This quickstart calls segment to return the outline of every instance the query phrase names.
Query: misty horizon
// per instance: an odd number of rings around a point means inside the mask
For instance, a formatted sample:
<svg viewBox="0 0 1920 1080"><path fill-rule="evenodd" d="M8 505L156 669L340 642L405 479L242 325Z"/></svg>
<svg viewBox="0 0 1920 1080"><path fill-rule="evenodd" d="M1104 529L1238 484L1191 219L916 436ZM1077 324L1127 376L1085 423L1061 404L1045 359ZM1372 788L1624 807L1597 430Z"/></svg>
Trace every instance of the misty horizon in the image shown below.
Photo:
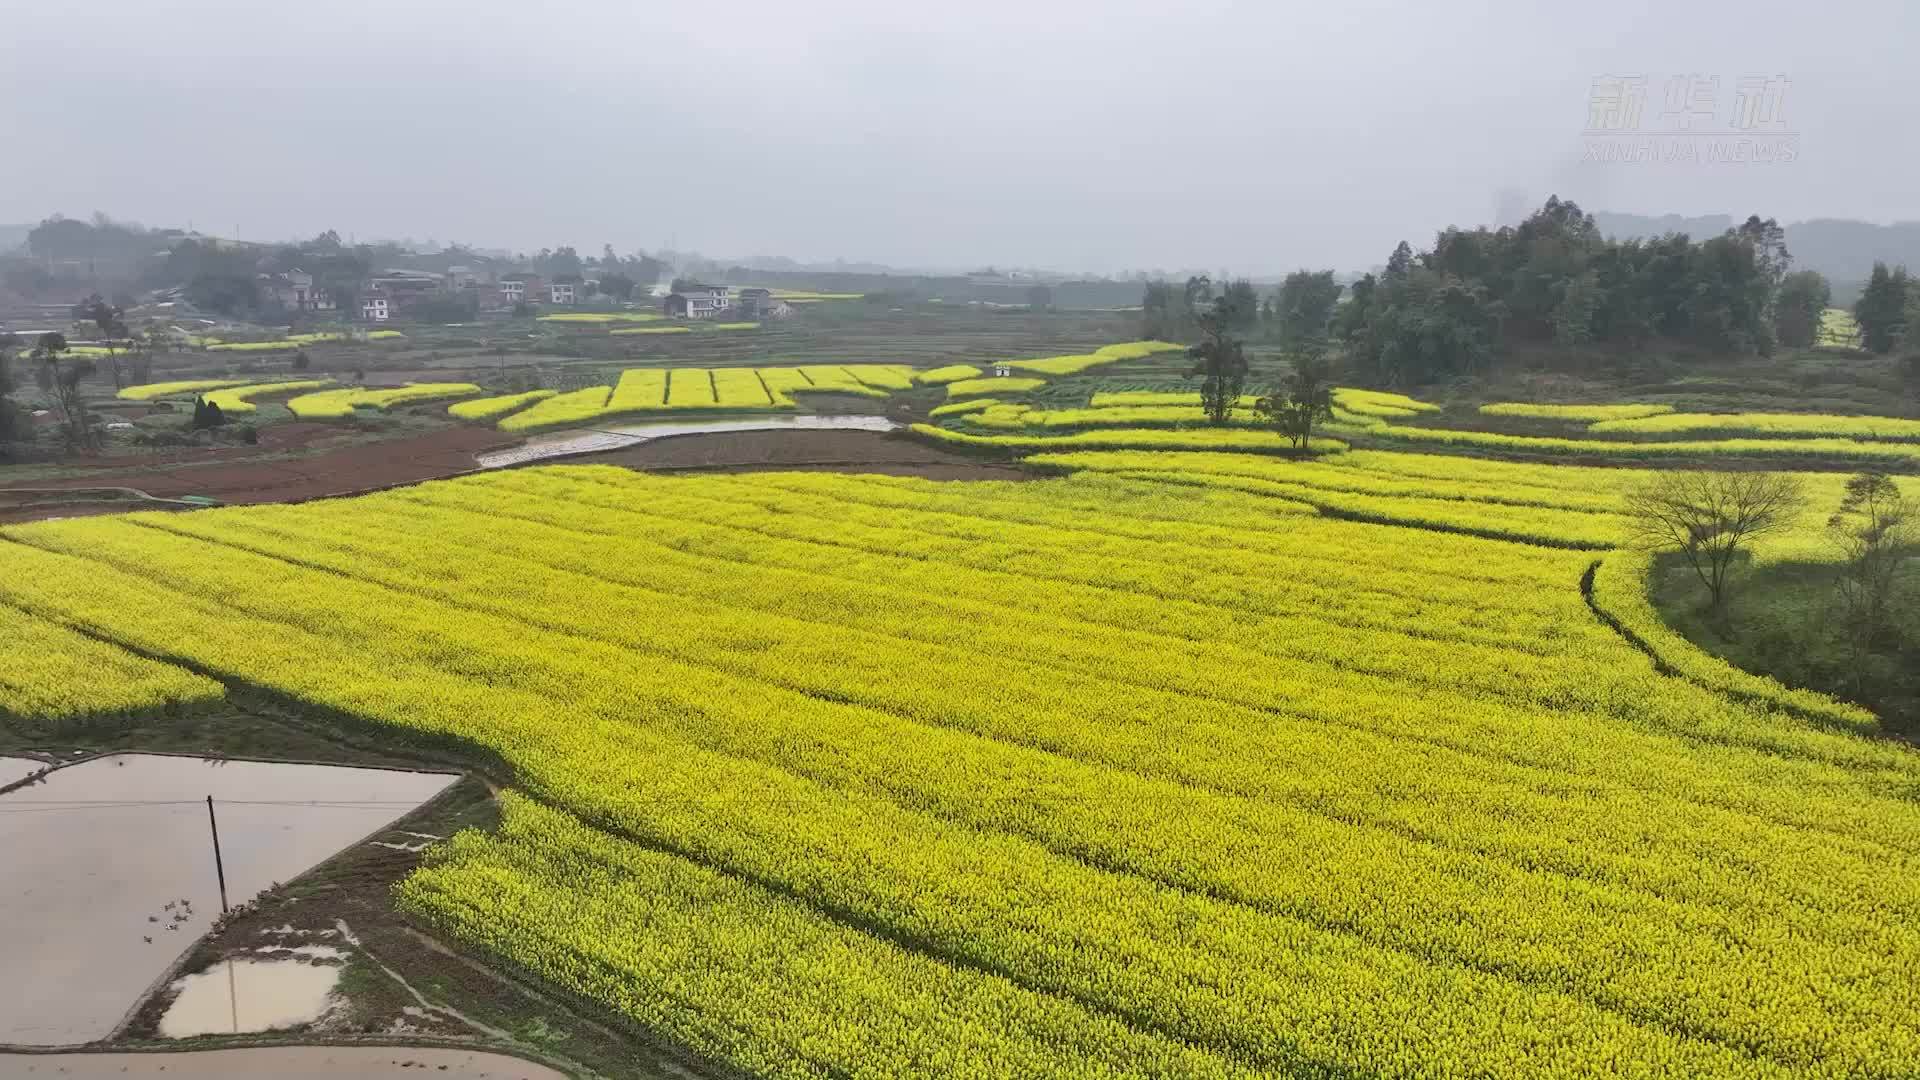
<svg viewBox="0 0 1920 1080"><path fill-rule="evenodd" d="M1852 4L1849 17L1811 20L1780 5L1623 6L1577 21L1539 4L1496 3L1473 19L1438 7L1289 8L973 5L963 18L932 19L868 4L641 9L593 2L560 11L488 3L392 8L351 0L295 34L274 8L201 0L163 9L116 3L88 18L85 48L75 50L73 21L52 8L9 13L0 84L21 107L0 116L0 139L50 167L16 168L0 198L0 223L104 212L115 218L269 243L323 232L528 252L551 246L679 252L955 270L995 265L1102 274L1196 267L1266 277L1302 266L1360 270L1380 263L1400 239L1421 247L1442 227L1492 224L1555 193L1595 212L1900 222L1920 218L1908 147L1894 138L1920 83L1903 47L1920 37L1920 13L1900 4ZM1676 125L1741 136L1742 81L1763 79L1774 126L1794 139L1790 160L1669 160ZM1593 143L1649 133L1665 141L1645 160L1591 160ZM1601 87L1639 79L1634 115L1601 118Z"/></svg>

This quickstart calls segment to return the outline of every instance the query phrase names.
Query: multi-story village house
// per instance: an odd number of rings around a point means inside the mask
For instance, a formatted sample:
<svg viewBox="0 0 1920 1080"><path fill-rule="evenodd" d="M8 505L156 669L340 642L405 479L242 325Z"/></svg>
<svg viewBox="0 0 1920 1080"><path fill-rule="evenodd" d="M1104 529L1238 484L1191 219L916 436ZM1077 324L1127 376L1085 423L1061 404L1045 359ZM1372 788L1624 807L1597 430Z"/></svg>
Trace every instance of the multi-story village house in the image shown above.
<svg viewBox="0 0 1920 1080"><path fill-rule="evenodd" d="M280 274L259 274L262 291L281 307L291 311L313 312L334 310L336 305L330 291L316 284L312 275L296 268Z"/></svg>
<svg viewBox="0 0 1920 1080"><path fill-rule="evenodd" d="M733 302L730 287L687 284L667 296L664 303L664 311L670 316L694 319L712 318L732 308Z"/></svg>

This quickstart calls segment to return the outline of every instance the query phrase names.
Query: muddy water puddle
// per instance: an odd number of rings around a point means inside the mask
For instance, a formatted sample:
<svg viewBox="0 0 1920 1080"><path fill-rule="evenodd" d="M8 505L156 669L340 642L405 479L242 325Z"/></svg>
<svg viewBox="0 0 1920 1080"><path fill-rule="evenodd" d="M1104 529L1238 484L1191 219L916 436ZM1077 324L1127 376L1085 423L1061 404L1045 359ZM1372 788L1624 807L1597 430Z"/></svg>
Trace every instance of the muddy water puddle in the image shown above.
<svg viewBox="0 0 1920 1080"><path fill-rule="evenodd" d="M0 1043L66 1046L105 1038L222 910L206 798L212 795L229 902L238 905L375 833L457 780L450 774L127 754L93 759L52 772L43 782L0 796L0 955L6 956L9 977L0 981ZM282 962L316 968L306 957Z"/></svg>
<svg viewBox="0 0 1920 1080"><path fill-rule="evenodd" d="M168 1039L201 1035L263 1032L294 1027L319 1020L328 1009L343 966L301 958L229 958L206 970L175 981L172 988L177 993L159 1022L159 1033ZM314 960L339 960L342 954L330 948Z"/></svg>

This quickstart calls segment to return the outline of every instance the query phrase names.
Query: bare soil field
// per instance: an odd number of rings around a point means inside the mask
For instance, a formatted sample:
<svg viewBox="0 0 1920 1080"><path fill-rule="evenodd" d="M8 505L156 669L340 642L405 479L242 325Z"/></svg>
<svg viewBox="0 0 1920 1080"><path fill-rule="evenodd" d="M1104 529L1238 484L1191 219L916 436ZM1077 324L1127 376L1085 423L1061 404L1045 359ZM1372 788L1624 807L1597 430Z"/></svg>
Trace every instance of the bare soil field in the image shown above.
<svg viewBox="0 0 1920 1080"><path fill-rule="evenodd" d="M253 447L200 451L181 460L116 469L100 466L81 475L34 481L24 486L49 492L97 488L132 488L160 499L199 495L234 504L286 502L349 494L459 474L476 469L475 454L516 445L520 440L487 428L457 427L420 435L322 450L303 456L270 458ZM674 436L623 449L566 458L569 462L614 464L642 470L720 470L801 469L919 476L937 480L1022 479L1029 475L1016 467L951 452L898 435L861 431L753 431ZM57 494L22 505L0 505L0 524L158 507L124 500L59 502ZM326 425L289 424L283 426L327 430Z"/></svg>
<svg viewBox="0 0 1920 1080"><path fill-rule="evenodd" d="M59 464L65 468L108 471L136 466L142 469L155 466L243 459L305 448L352 438L356 432L339 424L293 421L268 425L258 428L258 444L184 449L156 453L114 454L94 458L74 457L63 459Z"/></svg>
<svg viewBox="0 0 1920 1080"><path fill-rule="evenodd" d="M871 473L925 477L940 480L1019 480L1031 475L1013 465L992 463L942 450L899 435L865 431L798 430L736 432L672 436L621 449L567 458L568 463L612 464L640 470L687 470L742 471L777 469Z"/></svg>
<svg viewBox="0 0 1920 1080"><path fill-rule="evenodd" d="M230 503L286 502L351 493L456 474L475 469L474 453L515 444L519 440L490 429L458 427L426 434L326 450L306 456L262 460L261 448L243 448L254 453L226 456L225 450L203 451L185 461L116 470L104 468L82 475L32 482L33 488L62 490L101 487L129 487L157 497L204 496ZM40 506L0 509L0 523L92 512L79 506ZM109 507L110 511L126 510L124 504ZM326 425L296 425L324 429Z"/></svg>

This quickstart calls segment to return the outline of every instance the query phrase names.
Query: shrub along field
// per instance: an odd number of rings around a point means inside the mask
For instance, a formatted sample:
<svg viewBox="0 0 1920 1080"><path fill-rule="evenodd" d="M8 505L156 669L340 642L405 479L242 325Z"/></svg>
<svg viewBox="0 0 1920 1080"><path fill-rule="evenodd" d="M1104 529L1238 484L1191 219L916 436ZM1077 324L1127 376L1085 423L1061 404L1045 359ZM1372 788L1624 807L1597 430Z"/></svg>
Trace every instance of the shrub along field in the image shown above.
<svg viewBox="0 0 1920 1080"><path fill-rule="evenodd" d="M1354 450L1311 462L1249 454L1083 449L1041 457L1055 479L963 484L801 472L660 478L605 466L521 468L320 503L58 521L0 529L0 615L70 661L0 678L0 709L56 726L205 701L213 678L355 726L364 738L474 762L511 787L500 832L461 834L399 888L403 908L456 943L709 1061L760 1076L1903 1077L1920 1057L1920 873L1920 754L1882 738L1864 710L1728 669L1663 627L1647 598L1647 560L1618 550L1617 493L1635 472Z"/></svg>

